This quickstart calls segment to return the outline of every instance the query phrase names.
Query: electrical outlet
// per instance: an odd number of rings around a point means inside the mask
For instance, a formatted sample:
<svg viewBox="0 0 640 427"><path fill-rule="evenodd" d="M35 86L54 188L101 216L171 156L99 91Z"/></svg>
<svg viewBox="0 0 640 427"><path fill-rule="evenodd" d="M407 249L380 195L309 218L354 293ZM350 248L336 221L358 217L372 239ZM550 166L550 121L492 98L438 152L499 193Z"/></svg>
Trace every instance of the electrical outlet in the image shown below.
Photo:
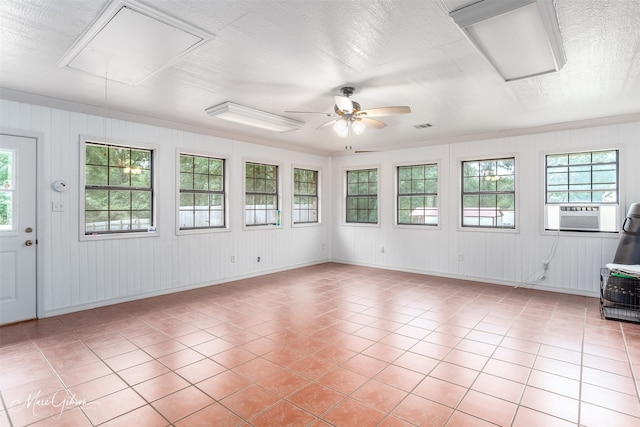
<svg viewBox="0 0 640 427"><path fill-rule="evenodd" d="M62 202L58 202L54 201L52 203L52 211L55 212L62 212L64 211L64 207Z"/></svg>
<svg viewBox="0 0 640 427"><path fill-rule="evenodd" d="M232 255L230 257L230 262L234 263L235 261L235 257L236 256Z"/></svg>
<svg viewBox="0 0 640 427"><path fill-rule="evenodd" d="M261 257L259 255L257 258L257 262L260 262L261 261Z"/></svg>

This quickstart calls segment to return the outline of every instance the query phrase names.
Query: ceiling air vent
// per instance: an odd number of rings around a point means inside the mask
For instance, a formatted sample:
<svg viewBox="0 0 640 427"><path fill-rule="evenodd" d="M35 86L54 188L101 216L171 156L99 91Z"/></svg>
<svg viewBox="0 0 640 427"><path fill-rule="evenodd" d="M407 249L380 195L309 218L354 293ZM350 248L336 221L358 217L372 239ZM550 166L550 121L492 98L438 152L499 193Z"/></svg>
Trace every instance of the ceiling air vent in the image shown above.
<svg viewBox="0 0 640 427"><path fill-rule="evenodd" d="M426 123L422 124L414 125L414 128L419 129L423 129L432 127L433 125L429 123Z"/></svg>

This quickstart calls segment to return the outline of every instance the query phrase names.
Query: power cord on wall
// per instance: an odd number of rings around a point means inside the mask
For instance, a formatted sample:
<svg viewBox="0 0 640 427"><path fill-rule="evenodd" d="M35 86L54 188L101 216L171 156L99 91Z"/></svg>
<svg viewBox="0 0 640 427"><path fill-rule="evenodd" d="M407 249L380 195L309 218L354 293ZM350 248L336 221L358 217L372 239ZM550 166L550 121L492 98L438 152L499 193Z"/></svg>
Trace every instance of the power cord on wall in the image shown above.
<svg viewBox="0 0 640 427"><path fill-rule="evenodd" d="M541 267L534 271L522 281L517 284L515 288L530 286L534 286L539 284L546 279L546 276L548 272L550 262L551 262L555 255L557 246L559 240L560 230L557 230L554 241L552 245L549 253L547 257L542 263ZM532 277L538 277L534 280L531 280Z"/></svg>

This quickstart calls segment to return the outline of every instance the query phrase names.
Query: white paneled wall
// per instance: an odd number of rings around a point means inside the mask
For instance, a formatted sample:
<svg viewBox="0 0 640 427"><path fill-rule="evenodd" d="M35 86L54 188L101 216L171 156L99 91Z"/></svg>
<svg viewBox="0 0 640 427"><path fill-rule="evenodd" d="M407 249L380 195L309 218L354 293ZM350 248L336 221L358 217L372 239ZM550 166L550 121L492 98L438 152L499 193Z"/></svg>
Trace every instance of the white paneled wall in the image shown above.
<svg viewBox="0 0 640 427"><path fill-rule="evenodd" d="M589 295L597 295L599 268L612 260L618 241L618 235L553 234L543 233L544 154L554 152L616 148L621 150L620 182L621 190L621 220L631 202L640 202L640 126L639 122L399 150L390 152L326 157L161 127L0 99L0 131L38 137L38 273L39 313L41 317L153 295L217 283L328 260L514 285L533 280L557 239L557 248L545 280L537 288ZM158 233L149 237L79 241L80 135L134 143L139 142L157 145ZM516 232L459 228L460 160L491 158L514 155L517 159L518 227ZM227 158L230 229L225 232L176 234L176 154L179 149ZM440 226L433 228L394 228L394 165L437 161L439 165ZM244 229L243 224L243 161L256 160L281 165L282 229ZM379 166L379 226L356 226L344 224L344 173L345 169ZM321 169L322 225L306 227L291 227L292 164ZM66 178L71 189L63 194L52 191L51 182ZM52 201L63 203L64 212L51 212Z"/></svg>
<svg viewBox="0 0 640 427"><path fill-rule="evenodd" d="M640 202L640 123L630 123L533 134L529 135L399 150L393 152L357 154L334 158L332 165L334 171L333 190L334 200L333 259L337 261L520 286L539 278L538 272L557 239L557 250L550 264L546 279L535 288L597 296L599 287L599 269L614 258L619 235L571 233L543 233L544 173L544 155L549 153L619 148L621 156L620 174L621 204L620 219L624 218L630 203ZM460 186L460 164L462 160L515 156L517 163L518 231L482 230L459 227ZM409 161L416 163L439 162L439 203L441 214L439 228L397 228L393 226L395 205L394 166ZM344 220L344 170L373 164L380 164L379 205L380 224L376 227L345 225ZM384 254L378 249L384 245Z"/></svg>
<svg viewBox="0 0 640 427"><path fill-rule="evenodd" d="M39 312L41 317L153 295L233 280L239 278L326 261L329 257L331 218L331 197L323 197L322 225L303 227L291 227L291 166L302 164L322 169L323 189L330 190L330 159L326 157L252 144L172 129L113 119L0 99L0 131L7 133L38 137L38 219L37 236ZM156 182L158 231L154 236L79 241L79 188L82 182L79 172L80 135L111 141L152 144L158 147L155 166L158 172ZM224 232L176 234L176 156L178 150L217 155L227 159L230 229ZM247 158L279 163L282 195L283 227L278 229L243 230L243 162ZM66 193L55 193L50 184L57 179L67 179L70 189ZM52 201L63 203L64 212L51 212ZM256 262L257 256L261 256L261 263Z"/></svg>

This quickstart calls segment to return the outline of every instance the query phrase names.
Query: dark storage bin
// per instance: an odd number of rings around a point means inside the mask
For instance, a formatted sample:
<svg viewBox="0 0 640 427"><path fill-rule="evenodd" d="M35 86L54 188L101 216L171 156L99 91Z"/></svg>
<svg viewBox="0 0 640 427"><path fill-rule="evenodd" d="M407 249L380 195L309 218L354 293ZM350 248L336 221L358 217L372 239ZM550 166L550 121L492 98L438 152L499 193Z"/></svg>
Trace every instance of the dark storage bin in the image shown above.
<svg viewBox="0 0 640 427"><path fill-rule="evenodd" d="M640 279L624 278L611 275L609 269L603 268L601 270L600 303L601 313L604 318L608 319L623 320L636 322L640 322Z"/></svg>
<svg viewBox="0 0 640 427"><path fill-rule="evenodd" d="M617 264L631 265L640 264L640 202L631 204L626 218L623 223L621 231L621 236L613 262Z"/></svg>

